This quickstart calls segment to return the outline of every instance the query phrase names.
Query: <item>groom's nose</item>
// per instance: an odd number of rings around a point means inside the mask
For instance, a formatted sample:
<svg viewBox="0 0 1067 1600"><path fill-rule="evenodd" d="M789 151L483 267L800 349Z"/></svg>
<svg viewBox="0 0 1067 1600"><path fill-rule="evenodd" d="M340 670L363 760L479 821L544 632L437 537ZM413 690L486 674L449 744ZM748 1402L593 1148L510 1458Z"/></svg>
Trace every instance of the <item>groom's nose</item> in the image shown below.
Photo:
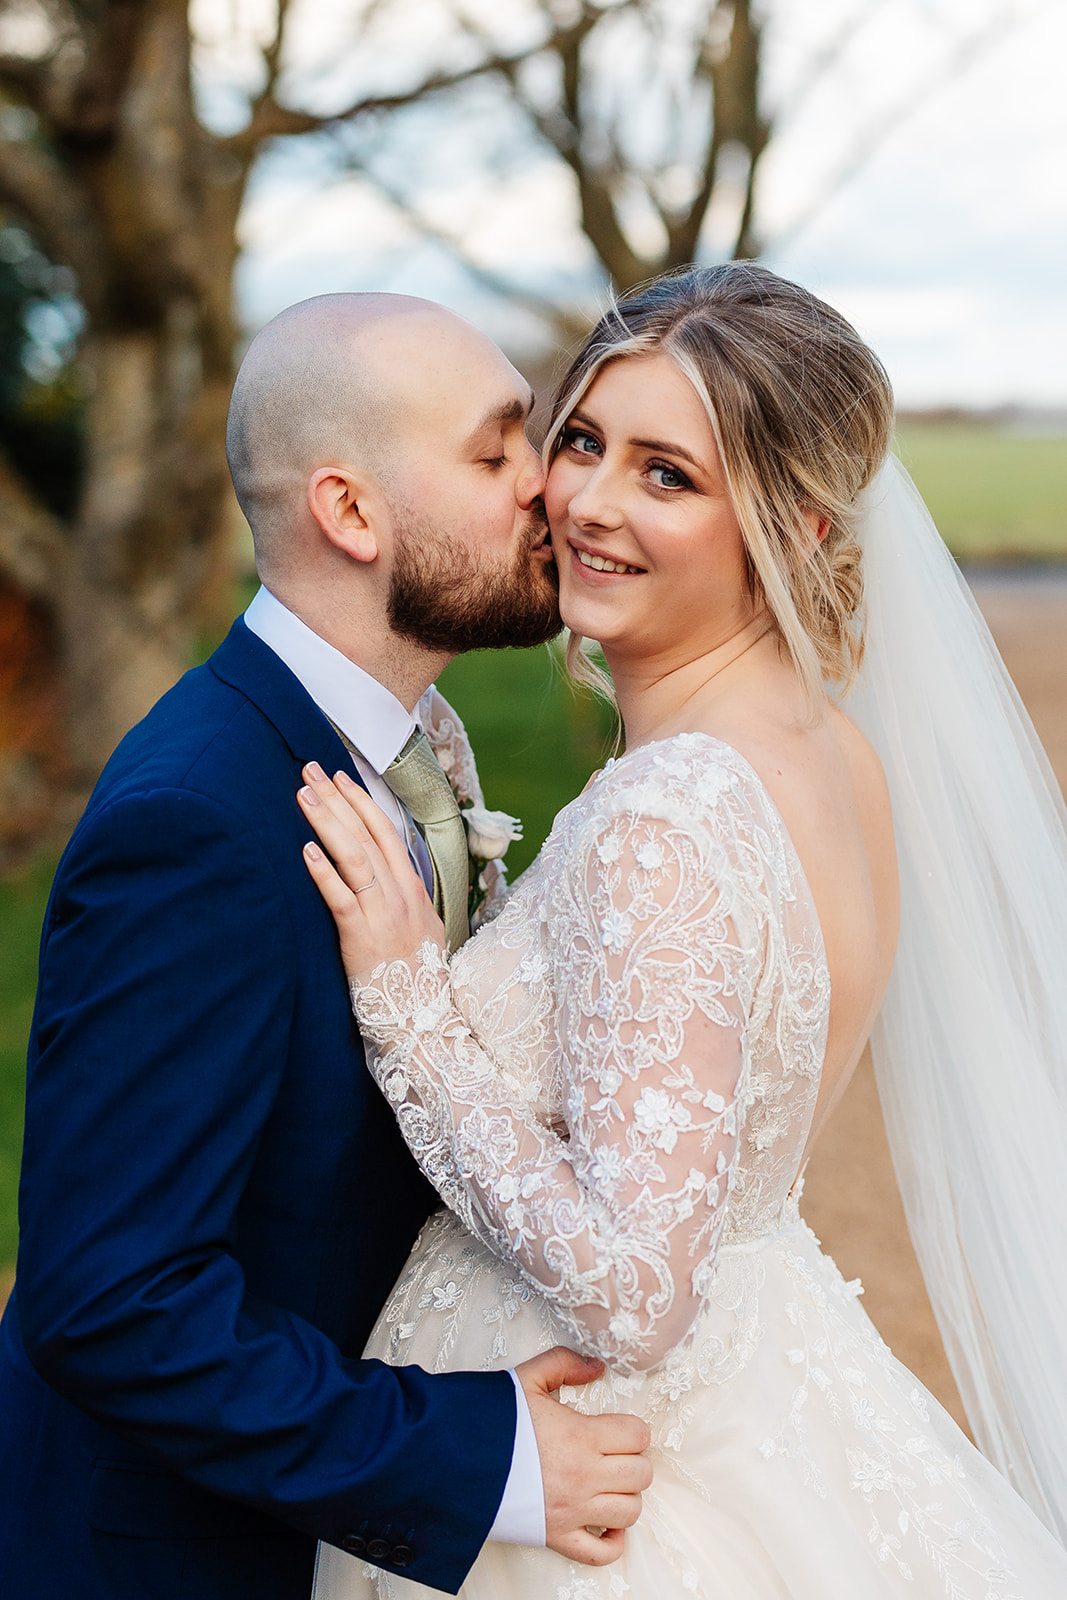
<svg viewBox="0 0 1067 1600"><path fill-rule="evenodd" d="M524 456L516 482L516 500L522 509L527 510L543 495L546 475L540 454L528 441L524 440L523 449Z"/></svg>

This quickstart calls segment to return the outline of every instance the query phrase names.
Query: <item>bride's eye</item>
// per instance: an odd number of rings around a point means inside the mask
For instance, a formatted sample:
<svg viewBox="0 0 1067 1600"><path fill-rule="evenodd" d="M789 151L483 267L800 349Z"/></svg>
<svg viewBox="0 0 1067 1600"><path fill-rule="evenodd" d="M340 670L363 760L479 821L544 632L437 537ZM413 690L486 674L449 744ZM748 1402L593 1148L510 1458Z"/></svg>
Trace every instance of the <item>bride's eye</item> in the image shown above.
<svg viewBox="0 0 1067 1600"><path fill-rule="evenodd" d="M649 475L656 487L668 490L685 489L692 488L692 484L685 474L678 468L666 462L654 462L649 465L648 470Z"/></svg>
<svg viewBox="0 0 1067 1600"><path fill-rule="evenodd" d="M573 450L578 454L591 455L602 455L602 447L599 441L592 435L577 427L567 427L563 430L562 441L564 447Z"/></svg>

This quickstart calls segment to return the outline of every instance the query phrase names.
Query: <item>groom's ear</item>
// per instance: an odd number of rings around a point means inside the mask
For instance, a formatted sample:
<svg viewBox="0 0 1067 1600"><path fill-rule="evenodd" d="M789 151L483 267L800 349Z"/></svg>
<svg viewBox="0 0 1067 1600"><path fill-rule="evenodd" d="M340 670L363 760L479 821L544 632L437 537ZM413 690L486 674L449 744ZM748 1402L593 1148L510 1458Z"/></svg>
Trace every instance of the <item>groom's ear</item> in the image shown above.
<svg viewBox="0 0 1067 1600"><path fill-rule="evenodd" d="M317 469L308 481L307 504L311 515L328 541L355 561L369 563L377 559L379 552L377 533L379 495L369 481L342 467L329 466Z"/></svg>

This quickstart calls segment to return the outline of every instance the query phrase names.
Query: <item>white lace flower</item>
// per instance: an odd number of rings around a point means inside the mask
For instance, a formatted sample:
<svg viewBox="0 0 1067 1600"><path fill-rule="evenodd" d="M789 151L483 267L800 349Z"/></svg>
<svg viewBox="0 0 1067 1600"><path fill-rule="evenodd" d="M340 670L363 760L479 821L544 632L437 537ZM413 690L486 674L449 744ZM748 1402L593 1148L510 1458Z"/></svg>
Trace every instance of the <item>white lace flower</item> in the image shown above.
<svg viewBox="0 0 1067 1600"><path fill-rule="evenodd" d="M873 1499L875 1494L889 1491L895 1483L895 1476L886 1460L879 1460L860 1452L849 1450L847 1454L852 1467L851 1486L861 1491L868 1500Z"/></svg>
<svg viewBox="0 0 1067 1600"><path fill-rule="evenodd" d="M632 936L632 921L629 915L614 907L600 921L601 940L604 947L614 954L621 954Z"/></svg>
<svg viewBox="0 0 1067 1600"><path fill-rule="evenodd" d="M476 1106L462 1119L456 1130L456 1149L463 1168L478 1184L490 1181L513 1161L517 1148L512 1124L506 1116L490 1116L482 1106Z"/></svg>
<svg viewBox="0 0 1067 1600"><path fill-rule="evenodd" d="M857 1425L866 1430L872 1429L876 1415L874 1406L867 1399L853 1399L851 1406L853 1418Z"/></svg>
<svg viewBox="0 0 1067 1600"><path fill-rule="evenodd" d="M593 1157L589 1169L591 1180L604 1192L609 1195L614 1193L624 1175L623 1161L621 1153L615 1146L597 1146L593 1151Z"/></svg>
<svg viewBox="0 0 1067 1600"><path fill-rule="evenodd" d="M662 847L658 841L652 840L642 843L635 852L637 862L643 869L651 871L662 867L665 858Z"/></svg>
<svg viewBox="0 0 1067 1600"><path fill-rule="evenodd" d="M596 846L596 853L602 864L612 864L620 859L622 846L617 832L611 832Z"/></svg>
<svg viewBox="0 0 1067 1600"><path fill-rule="evenodd" d="M436 1310L451 1310L457 1305L462 1297L463 1289L451 1280L443 1285L435 1286L431 1292L432 1307Z"/></svg>
<svg viewBox="0 0 1067 1600"><path fill-rule="evenodd" d="M609 1333L620 1345L625 1347L630 1345L637 1340L640 1332L640 1325L636 1316L632 1313L624 1311L618 1311L611 1318L609 1322Z"/></svg>
<svg viewBox="0 0 1067 1600"><path fill-rule="evenodd" d="M598 1090L603 1097L610 1098L614 1096L622 1086L623 1079L621 1074L615 1066L608 1064L601 1067L596 1080Z"/></svg>
<svg viewBox="0 0 1067 1600"><path fill-rule="evenodd" d="M651 1140L654 1145L666 1153L673 1151L677 1142L678 1132L691 1126L692 1118L689 1109L666 1091L645 1087L635 1105L633 1113L635 1126Z"/></svg>

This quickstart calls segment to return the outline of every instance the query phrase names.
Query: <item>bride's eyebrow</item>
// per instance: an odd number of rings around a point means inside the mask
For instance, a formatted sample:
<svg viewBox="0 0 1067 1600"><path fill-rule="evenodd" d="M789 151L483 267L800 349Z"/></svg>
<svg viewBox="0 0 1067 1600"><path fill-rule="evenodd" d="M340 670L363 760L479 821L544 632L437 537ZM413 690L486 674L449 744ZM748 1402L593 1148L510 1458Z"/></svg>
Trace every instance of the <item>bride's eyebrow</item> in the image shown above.
<svg viewBox="0 0 1067 1600"><path fill-rule="evenodd" d="M634 438L629 441L632 447L678 456L699 470L703 471L707 470L698 459L682 447L672 442Z"/></svg>

